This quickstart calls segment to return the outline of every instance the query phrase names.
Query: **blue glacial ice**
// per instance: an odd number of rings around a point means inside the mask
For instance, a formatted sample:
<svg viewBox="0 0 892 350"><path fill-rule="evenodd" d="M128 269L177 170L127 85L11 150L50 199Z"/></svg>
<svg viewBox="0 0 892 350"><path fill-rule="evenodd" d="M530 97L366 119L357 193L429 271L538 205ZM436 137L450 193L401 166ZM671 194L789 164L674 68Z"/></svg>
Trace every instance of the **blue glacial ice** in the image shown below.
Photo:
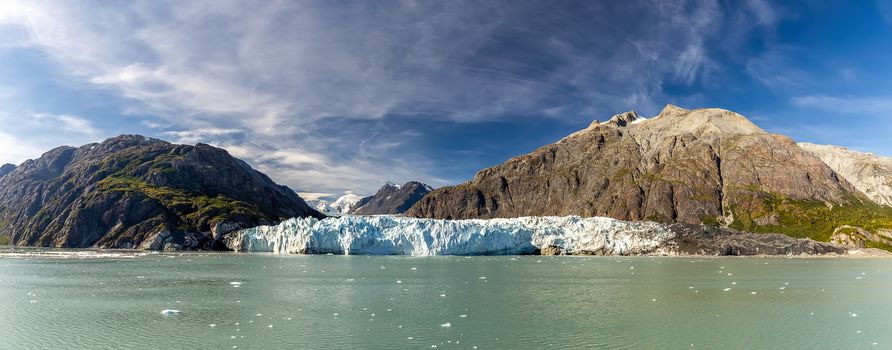
<svg viewBox="0 0 892 350"><path fill-rule="evenodd" d="M497 255L530 254L546 248L555 253L574 254L588 253L611 255L642 254L667 254L660 249L676 235L662 224L648 222L627 222L604 217L582 218L577 216L557 217L527 217L504 219L443 220L412 218L396 216L345 216L322 219L308 218L294 218L273 226L262 226L238 231L229 238L228 247L240 252L269 252L283 254L401 255Z"/></svg>

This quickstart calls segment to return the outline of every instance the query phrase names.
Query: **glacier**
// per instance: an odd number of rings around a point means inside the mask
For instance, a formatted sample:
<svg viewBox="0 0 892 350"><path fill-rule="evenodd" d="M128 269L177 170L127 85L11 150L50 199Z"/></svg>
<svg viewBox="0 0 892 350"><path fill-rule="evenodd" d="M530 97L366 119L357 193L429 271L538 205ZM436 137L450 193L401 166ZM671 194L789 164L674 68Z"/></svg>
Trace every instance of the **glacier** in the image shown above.
<svg viewBox="0 0 892 350"><path fill-rule="evenodd" d="M671 253L661 249L677 235L665 225L651 222L629 222L603 217L582 218L577 216L555 217L527 217L503 219L441 220L382 215L378 216L346 216L321 219L309 218L293 218L274 226L261 226L237 231L228 238L227 245L233 250L243 252L268 252L282 254L397 255L431 256L436 255L511 255L543 253L554 254L579 254L624 255L646 254L665 255Z"/></svg>

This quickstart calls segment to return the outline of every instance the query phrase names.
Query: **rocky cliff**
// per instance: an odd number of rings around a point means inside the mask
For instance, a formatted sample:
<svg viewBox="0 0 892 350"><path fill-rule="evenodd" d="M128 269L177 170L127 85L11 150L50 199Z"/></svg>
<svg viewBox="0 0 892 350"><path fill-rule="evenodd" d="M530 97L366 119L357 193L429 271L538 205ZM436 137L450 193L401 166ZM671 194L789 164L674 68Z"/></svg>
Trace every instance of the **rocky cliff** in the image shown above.
<svg viewBox="0 0 892 350"><path fill-rule="evenodd" d="M874 201L880 204L892 206L892 158L879 156L869 153L853 151L843 147L828 145L819 145L808 143L799 143L800 147L818 157L834 170Z"/></svg>
<svg viewBox="0 0 892 350"><path fill-rule="evenodd" d="M0 178L4 177L6 175L15 170L16 166L12 164L5 164L1 166L0 167Z"/></svg>
<svg viewBox="0 0 892 350"><path fill-rule="evenodd" d="M656 117L644 120L633 111L617 115L605 122L597 122L555 143L481 171L469 182L456 186L437 189L413 206L406 214L418 217L451 219L581 215L585 217L605 216L623 220L643 220L724 226L752 232L773 232L828 241L836 227L845 224L892 227L892 213L884 211L814 155L802 149L787 136L767 133L739 114L721 109L688 110L669 105Z"/></svg>
<svg viewBox="0 0 892 350"><path fill-rule="evenodd" d="M400 214L405 212L426 195L432 191L431 187L425 184L415 181L411 181L401 186L390 183L388 183L383 186L372 196L364 198L357 203L349 212L351 214L364 215Z"/></svg>
<svg viewBox="0 0 892 350"><path fill-rule="evenodd" d="M292 217L323 217L288 188L277 184L242 161L231 156L224 150L203 144L193 146L173 144L140 136L125 135L80 147L59 147L34 160L27 161L0 179L0 235L13 244L36 246L166 249L212 249L227 232L263 224L273 224Z"/></svg>

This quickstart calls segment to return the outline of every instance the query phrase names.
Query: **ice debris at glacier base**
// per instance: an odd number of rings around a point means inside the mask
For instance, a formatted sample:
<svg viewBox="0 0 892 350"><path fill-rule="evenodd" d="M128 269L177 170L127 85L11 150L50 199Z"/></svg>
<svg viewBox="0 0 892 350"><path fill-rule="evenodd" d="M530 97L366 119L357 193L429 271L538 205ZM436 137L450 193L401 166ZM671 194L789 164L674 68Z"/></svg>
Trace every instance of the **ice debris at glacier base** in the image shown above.
<svg viewBox="0 0 892 350"><path fill-rule="evenodd" d="M595 254L614 255L637 254L661 254L660 248L676 235L665 226L650 222L629 222L603 217L582 218L577 216L557 217L526 217L506 219L437 220L384 215L386 216L347 216L322 219L308 218L293 218L274 226L262 226L239 231L229 238L228 244L231 249L244 252L271 252L281 254L403 255L498 255L531 254L547 249L553 254Z"/></svg>

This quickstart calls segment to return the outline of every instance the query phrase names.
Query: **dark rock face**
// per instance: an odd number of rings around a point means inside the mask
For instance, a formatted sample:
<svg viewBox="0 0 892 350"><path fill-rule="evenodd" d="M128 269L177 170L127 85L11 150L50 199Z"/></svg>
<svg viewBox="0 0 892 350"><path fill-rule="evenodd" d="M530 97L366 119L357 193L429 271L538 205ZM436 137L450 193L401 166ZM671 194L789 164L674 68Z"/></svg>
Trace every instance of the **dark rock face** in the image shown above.
<svg viewBox="0 0 892 350"><path fill-rule="evenodd" d="M415 181L411 181L401 186L388 183L381 187L375 195L361 199L350 212L350 214L361 215L369 215L400 214L405 212L426 195L432 191L431 187L425 184Z"/></svg>
<svg viewBox="0 0 892 350"><path fill-rule="evenodd" d="M848 250L843 246L831 243L819 242L809 239L798 239L779 234L760 234L743 232L731 229L710 226L683 224L673 224L668 228L676 233L676 238L670 242L678 255L729 255L738 256L761 255L801 255L844 254Z"/></svg>
<svg viewBox="0 0 892 350"><path fill-rule="evenodd" d="M436 189L408 211L407 216L448 219L491 218L548 215L606 216L619 219L723 225L760 232L783 232L795 220L809 221L795 216L817 207L832 208L835 204L862 203L867 198L815 156L802 150L788 137L767 133L736 113L719 109L686 110L669 105L657 117L645 120L630 112L618 115L603 124L598 122L555 143L481 171L469 183ZM796 228L794 235L807 234L809 228Z"/></svg>
<svg viewBox="0 0 892 350"><path fill-rule="evenodd" d="M12 164L5 164L1 166L0 167L0 178L1 178L15 170L16 166Z"/></svg>
<svg viewBox="0 0 892 350"><path fill-rule="evenodd" d="M273 223L292 217L324 216L311 208L293 191L277 184L242 161L231 156L224 150L203 144L193 146L179 145L135 135L123 135L95 144L89 144L78 148L60 147L52 150L35 160L29 160L0 180L0 235L8 236L12 244L36 246L163 249L213 249L226 233L242 228Z"/></svg>

